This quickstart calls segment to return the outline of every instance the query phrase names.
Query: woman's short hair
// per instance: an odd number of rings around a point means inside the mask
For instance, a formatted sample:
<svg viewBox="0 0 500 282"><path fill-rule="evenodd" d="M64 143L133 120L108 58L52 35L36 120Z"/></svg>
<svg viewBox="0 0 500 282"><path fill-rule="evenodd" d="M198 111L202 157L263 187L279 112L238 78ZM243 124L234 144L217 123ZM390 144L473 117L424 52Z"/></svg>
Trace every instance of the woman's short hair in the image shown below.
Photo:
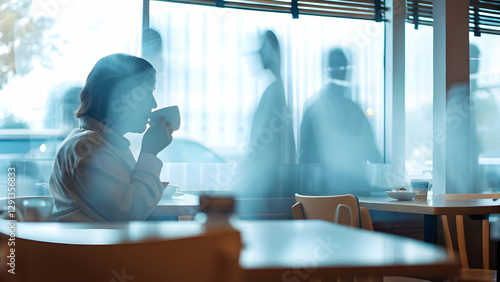
<svg viewBox="0 0 500 282"><path fill-rule="evenodd" d="M117 53L102 58L97 62L88 76L84 87L80 94L80 98L81 104L79 109L75 113L76 117L88 116L93 118L102 122L108 117L108 113L113 91L119 83L135 75L142 74L146 75L155 76L155 71L152 65L144 59L130 55Z"/></svg>

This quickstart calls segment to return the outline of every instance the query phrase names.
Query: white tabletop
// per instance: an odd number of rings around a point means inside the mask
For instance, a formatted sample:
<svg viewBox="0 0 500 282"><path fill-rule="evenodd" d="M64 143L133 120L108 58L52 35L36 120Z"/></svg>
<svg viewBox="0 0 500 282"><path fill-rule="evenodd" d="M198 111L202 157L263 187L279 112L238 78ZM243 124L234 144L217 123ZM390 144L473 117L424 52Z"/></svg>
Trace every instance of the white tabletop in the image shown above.
<svg viewBox="0 0 500 282"><path fill-rule="evenodd" d="M190 194L181 193L177 193L170 197L163 197L160 201L157 206L150 215L149 218L159 218L172 216L195 215L199 210L199 196Z"/></svg>
<svg viewBox="0 0 500 282"><path fill-rule="evenodd" d="M234 226L242 232L245 248L241 254L240 263L251 275L250 281L261 281L265 278L269 281L294 281L290 279L300 278L299 273L285 270L300 269L305 274L322 276L345 275L407 275L421 277L423 272L430 277L434 275L443 275L457 268L455 261L449 259L445 251L439 247L415 240L387 234L356 229L318 220L296 220L294 221L241 221Z"/></svg>
<svg viewBox="0 0 500 282"><path fill-rule="evenodd" d="M387 197L359 197L359 203L361 207L365 207L371 210L410 213L433 215L483 215L500 213L500 201L493 199L479 199L457 200L443 200L421 201L414 200L410 201L401 201Z"/></svg>
<svg viewBox="0 0 500 282"><path fill-rule="evenodd" d="M289 220L287 221L236 221L232 225L241 232L244 246L241 252L240 262L251 281L279 281L296 277L299 270L309 275L313 274L325 277L339 275L422 275L440 277L457 270L456 262L449 259L444 249L427 243L392 235L355 229L319 220ZM204 232L204 226L197 222L136 222L111 224L99 223L16 223L16 237L20 238L57 243L84 244L116 244L126 242L136 242L154 239L162 240L172 238L198 235ZM9 221L1 220L0 225L1 233L8 234Z"/></svg>

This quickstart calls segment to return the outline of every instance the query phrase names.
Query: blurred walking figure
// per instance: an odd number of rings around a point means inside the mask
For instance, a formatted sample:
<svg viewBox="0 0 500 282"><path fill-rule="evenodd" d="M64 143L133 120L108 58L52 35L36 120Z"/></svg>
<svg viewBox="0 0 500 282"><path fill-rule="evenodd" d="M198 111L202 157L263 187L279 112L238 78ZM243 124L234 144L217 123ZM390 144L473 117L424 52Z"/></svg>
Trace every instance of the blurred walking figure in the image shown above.
<svg viewBox="0 0 500 282"><path fill-rule="evenodd" d="M252 121L248 151L233 183L234 189L246 196L269 196L278 192L279 186L279 169L281 164L293 163L295 159L295 142L293 132L293 126L291 114L286 102L284 86L281 75L281 62L280 47L276 35L268 29L262 36L262 44L258 52L264 69L271 71L274 76L274 81L266 88L261 97Z"/></svg>
<svg viewBox="0 0 500 282"><path fill-rule="evenodd" d="M78 85L73 85L69 83L64 83L56 87L55 86L47 105L47 112L45 120L45 128L52 129L61 129L69 134L73 129L79 126L79 122L74 113L80 106L80 102L79 95L83 88Z"/></svg>
<svg viewBox="0 0 500 282"><path fill-rule="evenodd" d="M447 144L446 180L447 193L482 193L485 186L493 189L498 181L496 173L486 173L483 165L478 165L479 157L482 152L493 154L499 150L498 139L500 135L500 127L498 119L499 114L496 105L494 95L488 87L481 86L479 79L479 71L481 58L479 48L472 43L469 50L470 54L470 84L458 83L451 86L447 93L447 108L446 112L447 128L447 139L454 141Z"/></svg>
<svg viewBox="0 0 500 282"><path fill-rule="evenodd" d="M348 90L346 81L348 65L347 59L341 48L334 48L328 52L327 67L328 83L306 103L305 110L300 128L299 163L320 163L323 169L325 185L322 193L329 194L368 194L370 189L370 181L367 175L366 167L367 161L374 162L381 162L382 158L376 146L373 130L366 116L360 107L346 95Z"/></svg>

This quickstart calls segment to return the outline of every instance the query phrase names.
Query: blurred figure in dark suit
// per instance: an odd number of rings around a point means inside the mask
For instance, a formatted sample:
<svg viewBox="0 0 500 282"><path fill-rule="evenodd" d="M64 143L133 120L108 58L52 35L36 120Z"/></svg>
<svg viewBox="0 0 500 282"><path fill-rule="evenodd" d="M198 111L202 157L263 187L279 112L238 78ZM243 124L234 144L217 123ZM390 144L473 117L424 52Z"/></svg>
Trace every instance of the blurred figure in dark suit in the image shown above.
<svg viewBox="0 0 500 282"><path fill-rule="evenodd" d="M306 103L305 109L300 128L299 163L318 163L322 164L325 184L323 191L326 194L364 194L370 191L370 179L368 179L366 168L367 162L381 162L382 158L376 146L373 130L363 110L348 97L346 82L348 63L347 59L342 49L336 48L329 51L327 62L328 83Z"/></svg>

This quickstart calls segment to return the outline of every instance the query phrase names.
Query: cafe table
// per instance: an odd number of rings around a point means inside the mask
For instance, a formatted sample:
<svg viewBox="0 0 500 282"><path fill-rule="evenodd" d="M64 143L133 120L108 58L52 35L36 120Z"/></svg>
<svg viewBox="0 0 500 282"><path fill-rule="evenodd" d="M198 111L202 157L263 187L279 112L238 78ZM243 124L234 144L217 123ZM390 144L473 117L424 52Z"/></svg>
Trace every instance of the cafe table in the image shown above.
<svg viewBox="0 0 500 282"><path fill-rule="evenodd" d="M333 278L339 276L370 276L374 275L421 276L440 278L455 274L458 268L456 261L449 258L444 249L435 245L403 237L351 228L319 220L286 220L262 221L232 220L231 225L241 232L243 247L240 254L240 263L247 281L306 281L311 277ZM40 223L18 222L16 228L16 237L47 242L71 244L116 244L126 242L138 242L151 239L165 239L199 235L203 233L206 226L196 221L170 222L96 223ZM0 232L8 234L9 221L0 220Z"/></svg>
<svg viewBox="0 0 500 282"><path fill-rule="evenodd" d="M458 215L481 216L488 216L492 214L500 213L500 202L495 199L479 199L457 200L445 200L445 199L421 201L414 200L408 201L401 201L387 197L358 197L360 206L372 211L380 211L406 213L420 214L424 215L424 239L426 242L437 243L437 216L442 215Z"/></svg>
<svg viewBox="0 0 500 282"><path fill-rule="evenodd" d="M178 192L171 197L162 197L157 206L152 212L148 218L148 220L154 220L158 219L163 220L168 219L172 219L176 220L180 216L194 216L199 210L199 196L191 194Z"/></svg>
<svg viewBox="0 0 500 282"><path fill-rule="evenodd" d="M500 268L500 215L496 215L495 217L494 215L493 222L491 228L490 235L490 239L497 242L497 246L496 253L497 257L496 258L497 281L500 281L499 276L500 276L499 272Z"/></svg>

